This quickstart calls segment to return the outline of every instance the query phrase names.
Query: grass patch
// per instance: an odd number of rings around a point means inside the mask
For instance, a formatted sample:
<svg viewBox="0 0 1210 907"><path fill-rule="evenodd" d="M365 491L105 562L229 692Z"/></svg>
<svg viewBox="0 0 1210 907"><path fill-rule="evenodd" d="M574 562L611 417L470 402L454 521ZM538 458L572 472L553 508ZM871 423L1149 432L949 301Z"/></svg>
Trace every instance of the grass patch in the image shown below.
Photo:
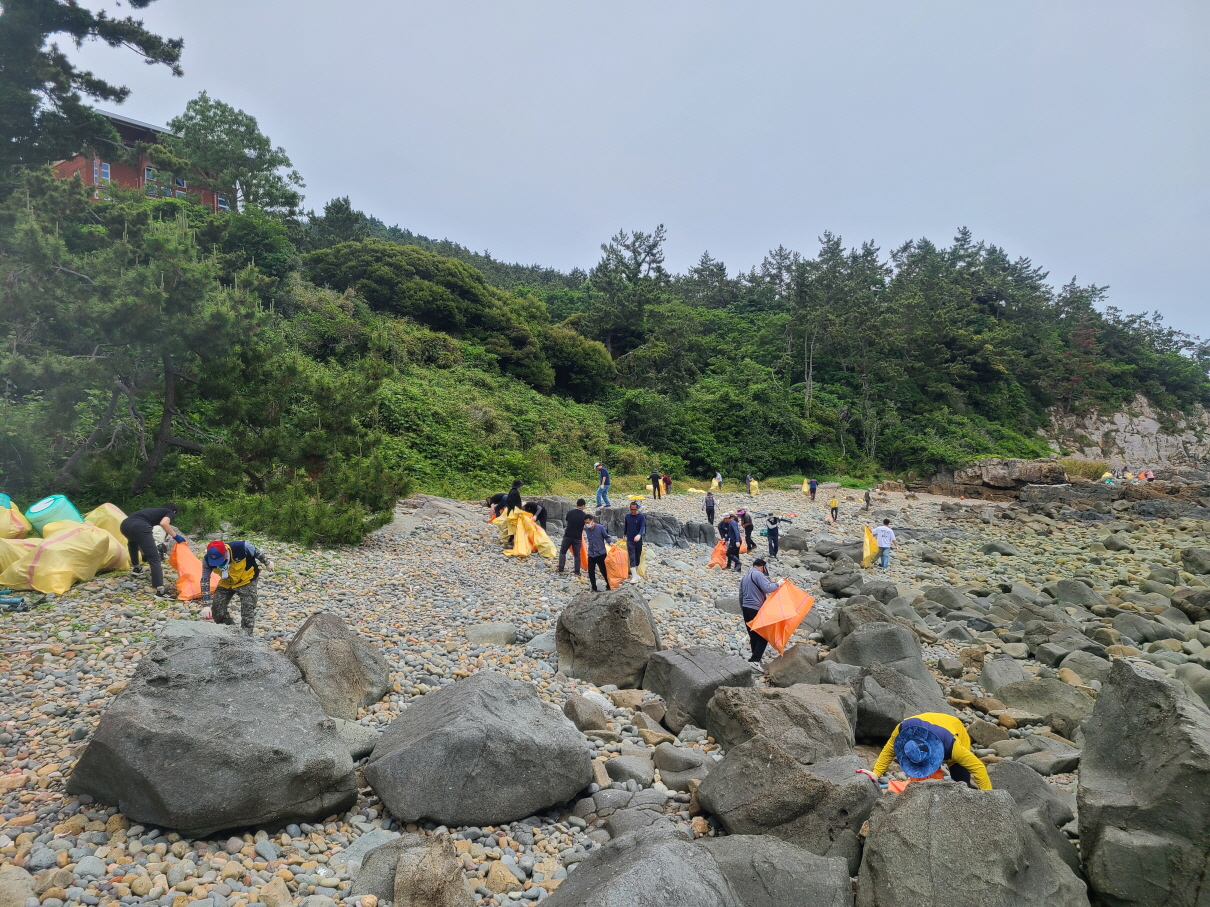
<svg viewBox="0 0 1210 907"><path fill-rule="evenodd" d="M1058 461L1069 478L1077 476L1092 480L1097 480L1109 469L1108 464L1104 461L1069 458Z"/></svg>

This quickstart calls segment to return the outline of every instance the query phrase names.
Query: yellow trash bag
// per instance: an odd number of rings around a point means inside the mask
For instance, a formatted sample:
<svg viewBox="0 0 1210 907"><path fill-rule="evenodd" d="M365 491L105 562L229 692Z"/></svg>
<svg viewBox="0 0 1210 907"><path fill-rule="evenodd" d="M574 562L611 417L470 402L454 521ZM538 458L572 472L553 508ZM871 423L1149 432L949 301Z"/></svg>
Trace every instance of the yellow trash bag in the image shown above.
<svg viewBox="0 0 1210 907"><path fill-rule="evenodd" d="M127 516L121 509L111 503L104 503L99 506L84 516L85 522L99 527L105 530L115 537L122 546L126 546L128 541L121 531L120 526Z"/></svg>
<svg viewBox="0 0 1210 907"><path fill-rule="evenodd" d="M717 479L711 479L710 491L719 491L719 484Z"/></svg>
<svg viewBox="0 0 1210 907"><path fill-rule="evenodd" d="M808 479L804 479L802 484L801 491L805 494L809 494L810 488Z"/></svg>
<svg viewBox="0 0 1210 907"><path fill-rule="evenodd" d="M647 499L646 495L628 495L628 500L635 501L643 501ZM649 491L652 486L646 486Z"/></svg>
<svg viewBox="0 0 1210 907"><path fill-rule="evenodd" d="M504 554L515 556L527 556L536 550L542 557L555 557L557 550L547 534L528 511L519 510L510 512L510 519L513 519L514 531L514 547Z"/></svg>
<svg viewBox="0 0 1210 907"><path fill-rule="evenodd" d="M879 552L879 548L876 539L875 539L869 526L865 525L863 539L862 567L869 567L877 557Z"/></svg>
<svg viewBox="0 0 1210 907"><path fill-rule="evenodd" d="M27 552L37 548L40 543L38 539L0 539L0 573L7 569L11 564L25 556Z"/></svg>
<svg viewBox="0 0 1210 907"><path fill-rule="evenodd" d="M693 494L704 494L705 492L699 489L693 488L691 487L686 490L686 493Z"/></svg>
<svg viewBox="0 0 1210 907"><path fill-rule="evenodd" d="M15 503L6 508L0 507L0 539L19 539L24 538L32 534L32 525L24 516L19 507Z"/></svg>
<svg viewBox="0 0 1210 907"><path fill-rule="evenodd" d="M0 576L0 585L22 590L34 590L45 593L64 594L76 583L91 580L98 572L115 569L119 563L118 550L125 556L125 551L108 532L90 524L71 521L72 528L55 533L9 566Z"/></svg>
<svg viewBox="0 0 1210 907"><path fill-rule="evenodd" d="M750 494L755 495L760 494L760 487L758 481L752 479Z"/></svg>

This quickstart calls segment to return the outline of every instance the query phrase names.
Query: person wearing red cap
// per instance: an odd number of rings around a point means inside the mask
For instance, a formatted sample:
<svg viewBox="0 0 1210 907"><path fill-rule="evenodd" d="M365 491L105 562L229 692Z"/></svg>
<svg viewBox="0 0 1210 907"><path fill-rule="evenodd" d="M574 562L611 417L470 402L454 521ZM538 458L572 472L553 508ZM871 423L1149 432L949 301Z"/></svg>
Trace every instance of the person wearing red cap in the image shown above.
<svg viewBox="0 0 1210 907"><path fill-rule="evenodd" d="M256 614L258 579L261 565L272 568L272 563L256 546L247 541L213 541L207 547L203 561L201 581L204 607L209 608L215 624L234 624L227 607L233 597L239 596L241 612L241 631L247 634L253 634ZM213 575L216 571L221 574L215 587Z"/></svg>

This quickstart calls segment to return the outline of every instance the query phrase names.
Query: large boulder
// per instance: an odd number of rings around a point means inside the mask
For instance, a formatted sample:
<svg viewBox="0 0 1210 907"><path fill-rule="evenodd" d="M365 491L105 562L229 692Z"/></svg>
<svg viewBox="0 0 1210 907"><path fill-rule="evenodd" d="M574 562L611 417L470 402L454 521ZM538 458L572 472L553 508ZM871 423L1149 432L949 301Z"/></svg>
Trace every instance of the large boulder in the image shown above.
<svg viewBox="0 0 1210 907"><path fill-rule="evenodd" d="M710 853L746 907L852 907L853 893L845 860L818 856L769 835L729 835L722 837L702 839L699 845Z"/></svg>
<svg viewBox="0 0 1210 907"><path fill-rule="evenodd" d="M858 703L855 737L860 742L881 744L887 739L902 720L924 712L953 714L936 679L920 680L883 665L873 665L862 669L857 681Z"/></svg>
<svg viewBox="0 0 1210 907"><path fill-rule="evenodd" d="M296 665L328 715L352 721L356 719L358 710L379 701L390 687L390 668L384 657L369 643L350 630L343 620L333 613L321 611L311 615L295 635L286 649L286 657Z"/></svg>
<svg viewBox="0 0 1210 907"><path fill-rule="evenodd" d="M1083 720L1093 707L1094 699L1090 692L1055 679L1024 680L1003 686L996 693L996 698L1009 707L1044 716L1052 714L1057 714L1077 723Z"/></svg>
<svg viewBox="0 0 1210 907"><path fill-rule="evenodd" d="M710 852L667 829L657 828L622 835L596 850L573 871L544 902L549 907L670 907L741 907L745 905Z"/></svg>
<svg viewBox="0 0 1210 907"><path fill-rule="evenodd" d="M405 823L428 819L448 826L493 825L514 821L568 800L593 781L587 740L557 708L542 701L532 684L515 681L491 672L481 672L421 697L389 725L364 768L365 778L394 816Z"/></svg>
<svg viewBox="0 0 1210 907"><path fill-rule="evenodd" d="M405 834L370 850L361 861L353 883L352 896L358 898L371 894L381 901L393 902L396 907L473 907L477 898L463 876L461 861L448 834L432 836Z"/></svg>
<svg viewBox="0 0 1210 907"><path fill-rule="evenodd" d="M795 756L768 738L756 737L730 750L698 788L699 803L720 820L729 834L770 834L818 855L845 858L850 872L855 873L860 860L859 830L879 797L878 788L855 770L868 767L860 758L852 754L804 767Z"/></svg>
<svg viewBox="0 0 1210 907"><path fill-rule="evenodd" d="M783 654L771 660L765 667L766 680L774 687L787 687L802 683L809 682L811 671L818 663L819 649L811 643L802 642L788 647Z"/></svg>
<svg viewBox="0 0 1210 907"><path fill-rule="evenodd" d="M1079 580L1069 579L1062 579L1043 585L1042 591L1053 598L1056 602L1066 605L1074 605L1088 608L1097 605L1105 604L1104 598L1089 586Z"/></svg>
<svg viewBox="0 0 1210 907"><path fill-rule="evenodd" d="M753 685L754 675L750 664L742 658L704 647L690 647L664 650L651 655L647 665L644 682L645 689L663 696L667 706L664 722L674 733L679 733L688 723L702 728L707 722L707 708L711 698L719 687L741 687Z"/></svg>
<svg viewBox="0 0 1210 907"><path fill-rule="evenodd" d="M1016 683L1029 681L1030 677L1021 666L1017 660L1007 655L998 655L994 657L984 658L980 674L980 684L987 693L994 696L1000 688Z"/></svg>
<svg viewBox="0 0 1210 907"><path fill-rule="evenodd" d="M1206 904L1210 867L1210 714L1183 685L1150 666L1116 659L1096 704L1084 726L1084 745L1078 794L1080 843L1089 882L1099 902L1110 907L1141 907Z"/></svg>
<svg viewBox="0 0 1210 907"><path fill-rule="evenodd" d="M87 795L116 807L130 820L154 827L174 829L189 837L202 837L224 829L263 826L278 828L292 822L312 822L346 809L357 800L357 788L352 759L333 719L326 715L298 669L285 656L241 634L169 638L143 658L129 682L105 712L66 784L70 793Z"/></svg>
<svg viewBox="0 0 1210 907"><path fill-rule="evenodd" d="M856 907L1040 907L1089 907L1085 884L1024 818L1010 795L1003 791L978 791L948 781L910 784L903 794L881 800L873 813L857 883Z"/></svg>
<svg viewBox="0 0 1210 907"><path fill-rule="evenodd" d="M1199 575L1205 575L1210 574L1210 548L1198 547L1188 547L1181 550L1180 554L1183 568L1189 573Z"/></svg>
<svg viewBox="0 0 1210 907"><path fill-rule="evenodd" d="M850 687L802 684L784 689L721 687L709 701L705 728L726 751L756 736L768 737L805 764L820 762L849 753L854 745L852 720L856 711L856 700Z"/></svg>
<svg viewBox="0 0 1210 907"><path fill-rule="evenodd" d="M821 589L830 596L837 598L847 598L859 594L865 580L862 570L846 558L841 558L829 571L821 576L819 581Z"/></svg>
<svg viewBox="0 0 1210 907"><path fill-rule="evenodd" d="M1055 827L1061 828L1075 818L1076 799L1073 795L1056 785L1048 783L1037 771L1020 762L1006 760L988 766L988 774L994 789L1006 791L1012 796L1021 812L1040 808Z"/></svg>
<svg viewBox="0 0 1210 907"><path fill-rule="evenodd" d="M26 869L6 863L0 866L0 907L25 907L26 901L35 897L35 879Z"/></svg>
<svg viewBox="0 0 1210 907"><path fill-rule="evenodd" d="M637 688L642 686L644 669L650 656L660 650L660 637L655 619L646 600L632 585L605 592L585 592L575 596L559 615L556 628L556 648L560 671L568 676L589 681L598 687L611 684L621 688Z"/></svg>
<svg viewBox="0 0 1210 907"><path fill-rule="evenodd" d="M921 682L937 684L923 660L921 647L914 634L905 627L893 623L875 622L861 625L848 635L843 640L828 656L828 660L863 667L882 665Z"/></svg>

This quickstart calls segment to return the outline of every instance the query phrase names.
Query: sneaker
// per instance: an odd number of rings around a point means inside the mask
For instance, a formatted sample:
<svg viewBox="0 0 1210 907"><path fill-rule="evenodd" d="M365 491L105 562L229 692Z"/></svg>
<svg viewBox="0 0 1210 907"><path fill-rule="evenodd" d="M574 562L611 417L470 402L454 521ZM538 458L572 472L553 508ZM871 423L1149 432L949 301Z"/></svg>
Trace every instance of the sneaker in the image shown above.
<svg viewBox="0 0 1210 907"><path fill-rule="evenodd" d="M165 588L157 590L156 591L155 595L160 598L169 599L177 599L177 593L175 589L171 590Z"/></svg>
<svg viewBox="0 0 1210 907"><path fill-rule="evenodd" d="M765 672L762 664L758 662L754 662L750 661L749 665L753 672L757 674L764 674Z"/></svg>
<svg viewBox="0 0 1210 907"><path fill-rule="evenodd" d="M131 567L131 573L137 575L141 575L145 572L147 568L143 565L135 565Z"/></svg>

